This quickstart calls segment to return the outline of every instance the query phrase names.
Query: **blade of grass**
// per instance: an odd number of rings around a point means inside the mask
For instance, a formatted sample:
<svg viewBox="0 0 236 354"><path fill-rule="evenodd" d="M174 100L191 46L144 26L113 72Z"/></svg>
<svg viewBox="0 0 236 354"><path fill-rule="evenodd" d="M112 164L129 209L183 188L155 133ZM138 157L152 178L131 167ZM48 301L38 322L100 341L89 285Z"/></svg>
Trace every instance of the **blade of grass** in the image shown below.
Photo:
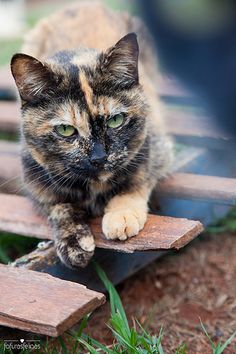
<svg viewBox="0 0 236 354"><path fill-rule="evenodd" d="M84 340L81 338L78 339L81 344L90 351L90 354L101 354L96 350L89 344Z"/></svg>
<svg viewBox="0 0 236 354"><path fill-rule="evenodd" d="M236 332L234 332L230 337L230 339L229 337L221 347L220 345L219 351L216 353L219 354L223 353L223 352L232 341L235 337L236 336Z"/></svg>
<svg viewBox="0 0 236 354"><path fill-rule="evenodd" d="M111 307L112 316L116 315L117 311L118 310L123 321L126 330L129 335L131 335L129 326L127 318L120 298L116 290L111 282L108 278L105 273L99 265L95 262L93 262L95 269L97 273L107 290L109 294Z"/></svg>
<svg viewBox="0 0 236 354"><path fill-rule="evenodd" d="M61 346L62 352L62 354L69 354L68 350L64 341L62 337L60 336L59 335L58 339Z"/></svg>
<svg viewBox="0 0 236 354"><path fill-rule="evenodd" d="M82 338L85 340L90 342L99 349L103 350L105 353L109 354L113 354L113 351L108 348L104 345L92 338L84 334L83 333Z"/></svg>
<svg viewBox="0 0 236 354"><path fill-rule="evenodd" d="M83 331L86 327L88 322L88 320L90 316L90 314L89 314L83 318L80 325L79 329L77 333L77 337L81 337L81 335Z"/></svg>
<svg viewBox="0 0 236 354"><path fill-rule="evenodd" d="M201 322L201 317L200 319L200 323L203 330L205 334L209 340L212 346L212 350L213 348L215 351L216 347L214 343L208 333L202 321Z"/></svg>

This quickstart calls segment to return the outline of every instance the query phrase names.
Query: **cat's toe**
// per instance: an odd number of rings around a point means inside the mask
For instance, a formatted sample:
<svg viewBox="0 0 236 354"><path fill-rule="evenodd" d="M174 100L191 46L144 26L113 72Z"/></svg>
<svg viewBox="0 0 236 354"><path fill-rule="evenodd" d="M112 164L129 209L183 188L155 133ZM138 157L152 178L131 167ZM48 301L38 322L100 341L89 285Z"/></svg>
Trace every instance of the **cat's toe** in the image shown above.
<svg viewBox="0 0 236 354"><path fill-rule="evenodd" d="M56 245L57 254L62 262L68 267L72 268L72 269L76 268L81 267L83 268L87 266L94 253L95 245L93 237L91 236L84 237L80 239L72 234L71 236L65 239L60 240Z"/></svg>
<svg viewBox="0 0 236 354"><path fill-rule="evenodd" d="M102 225L103 232L107 239L114 239L125 240L138 234L139 231L143 228L146 221L147 215L145 212L139 210L133 209L126 209L126 210L110 212L106 213L103 218Z"/></svg>

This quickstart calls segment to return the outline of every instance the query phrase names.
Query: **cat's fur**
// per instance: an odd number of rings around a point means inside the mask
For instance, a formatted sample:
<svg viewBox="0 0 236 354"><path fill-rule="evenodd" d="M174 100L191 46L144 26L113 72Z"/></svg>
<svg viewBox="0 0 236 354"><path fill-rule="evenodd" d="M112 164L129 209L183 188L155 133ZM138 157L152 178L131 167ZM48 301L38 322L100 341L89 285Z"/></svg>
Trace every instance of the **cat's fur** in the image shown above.
<svg viewBox="0 0 236 354"><path fill-rule="evenodd" d="M167 174L170 166L172 147L162 128L162 114L156 90L158 74L150 39L142 23L137 19L122 13L115 13L105 8L99 3L78 3L40 22L27 38L23 50L24 54L16 54L12 60L11 67L22 101L22 157L25 183L30 196L47 216L53 228L57 252L62 261L70 267L85 266L93 254L95 246L93 237L86 221L87 217L104 214L102 224L103 232L107 238L124 240L137 234L144 226L147 217L149 197L158 180ZM64 138L57 135L53 126L67 123L78 129L78 134L70 138ZM107 127L106 122L108 118L119 113L125 113L125 122L120 128L112 129ZM102 154L107 158L102 166L92 165L91 157ZM138 36L140 46L139 75L138 71L138 59L139 49L135 33L131 33L120 39L125 34L135 31Z"/></svg>

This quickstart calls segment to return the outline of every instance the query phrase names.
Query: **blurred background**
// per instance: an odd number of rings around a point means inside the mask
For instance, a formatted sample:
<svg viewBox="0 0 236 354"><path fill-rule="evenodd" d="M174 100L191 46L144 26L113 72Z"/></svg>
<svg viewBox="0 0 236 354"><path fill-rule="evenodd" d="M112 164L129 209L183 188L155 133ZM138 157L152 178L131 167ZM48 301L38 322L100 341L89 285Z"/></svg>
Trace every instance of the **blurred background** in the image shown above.
<svg viewBox="0 0 236 354"><path fill-rule="evenodd" d="M114 9L125 10L142 16L152 33L156 43L161 67L164 72L169 75L174 75L200 100L200 104L205 108L208 114L213 116L219 124L230 131L235 129L236 101L235 97L236 87L236 4L234 0L136 0L103 0L108 6ZM12 54L20 49L23 34L28 30L41 18L72 1L54 0L0 0L0 65L8 63Z"/></svg>
<svg viewBox="0 0 236 354"><path fill-rule="evenodd" d="M165 70L169 73L177 75L180 80L199 97L203 100L203 104L218 123L229 131L236 129L235 119L236 113L236 102L235 98L236 86L236 2L232 0L153 0L146 2L143 0L139 0L140 7L140 11L142 15L153 34L159 51L159 58Z"/></svg>

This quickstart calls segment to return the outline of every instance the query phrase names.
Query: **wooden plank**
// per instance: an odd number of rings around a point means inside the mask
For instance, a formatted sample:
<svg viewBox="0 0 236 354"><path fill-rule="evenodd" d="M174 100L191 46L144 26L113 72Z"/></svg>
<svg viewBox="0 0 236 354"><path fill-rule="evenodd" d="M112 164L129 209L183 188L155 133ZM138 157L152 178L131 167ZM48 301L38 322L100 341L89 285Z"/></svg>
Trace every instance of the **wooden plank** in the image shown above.
<svg viewBox="0 0 236 354"><path fill-rule="evenodd" d="M32 252L17 259L12 265L16 267L21 267L51 274L52 276L86 285L89 288L101 292L105 292L106 290L96 273L92 262L90 262L86 268L79 268L75 270L69 268L62 264L56 255L54 246L52 241L43 241L45 242L40 242L38 248ZM115 286L125 279L129 277L142 268L149 264L154 260L161 257L169 251L165 250L157 251L148 251L129 253L122 253L106 249L102 249L96 248L93 260L99 264L104 270Z"/></svg>
<svg viewBox="0 0 236 354"><path fill-rule="evenodd" d="M15 89L15 85L14 80L11 74L10 70L10 66L7 65L0 68L0 89L10 89L14 90Z"/></svg>
<svg viewBox="0 0 236 354"><path fill-rule="evenodd" d="M19 128L20 120L20 108L18 103L16 102L4 101L0 101L0 129L4 131L7 131L15 133Z"/></svg>
<svg viewBox="0 0 236 354"><path fill-rule="evenodd" d="M215 122L205 115L200 112L199 113L193 110L183 110L179 108L177 109L171 108L167 108L166 113L166 122L167 128L170 133L175 136L186 136L191 137L193 136L203 138L211 138L227 140L228 139L233 139L233 136L231 136L215 125Z"/></svg>
<svg viewBox="0 0 236 354"><path fill-rule="evenodd" d="M75 324L86 314L92 311L105 302L105 298L103 294L88 289L82 285L52 277L51 275L0 264L0 281L1 285L0 308L0 324L4 326L21 329L27 331L53 336L58 336Z"/></svg>
<svg viewBox="0 0 236 354"><path fill-rule="evenodd" d="M174 198L190 199L197 200L213 201L217 203L235 205L236 203L236 178L227 178L214 176L202 175L198 175L187 173L176 173L170 178L166 180L160 185L159 192L162 196Z"/></svg>
<svg viewBox="0 0 236 354"><path fill-rule="evenodd" d="M228 132L224 131L224 130L215 124L217 123L202 113L190 110L191 111L176 109L178 110L169 107L166 111L166 126L169 133L175 137L176 142L183 144L194 146L203 147L203 146L211 149L230 150L235 148L236 141L236 137Z"/></svg>
<svg viewBox="0 0 236 354"><path fill-rule="evenodd" d="M102 233L101 226L101 218L91 220L90 225L95 238L96 246L100 248L110 249L123 252L130 253L137 251L151 250L170 249L178 249L184 246L203 231L203 227L200 222L181 218L178 219L170 217L158 216L149 214L147 222L144 228L139 235L124 242L107 240ZM27 236L33 236L42 239L52 239L52 233L50 228L43 218L36 214L30 201L24 197L5 194L0 194L0 230L16 233Z"/></svg>
<svg viewBox="0 0 236 354"><path fill-rule="evenodd" d="M4 141L0 141L0 167L1 165L0 174L0 190L15 191L15 193L20 189L21 181L21 172L20 149L20 145L17 143Z"/></svg>

